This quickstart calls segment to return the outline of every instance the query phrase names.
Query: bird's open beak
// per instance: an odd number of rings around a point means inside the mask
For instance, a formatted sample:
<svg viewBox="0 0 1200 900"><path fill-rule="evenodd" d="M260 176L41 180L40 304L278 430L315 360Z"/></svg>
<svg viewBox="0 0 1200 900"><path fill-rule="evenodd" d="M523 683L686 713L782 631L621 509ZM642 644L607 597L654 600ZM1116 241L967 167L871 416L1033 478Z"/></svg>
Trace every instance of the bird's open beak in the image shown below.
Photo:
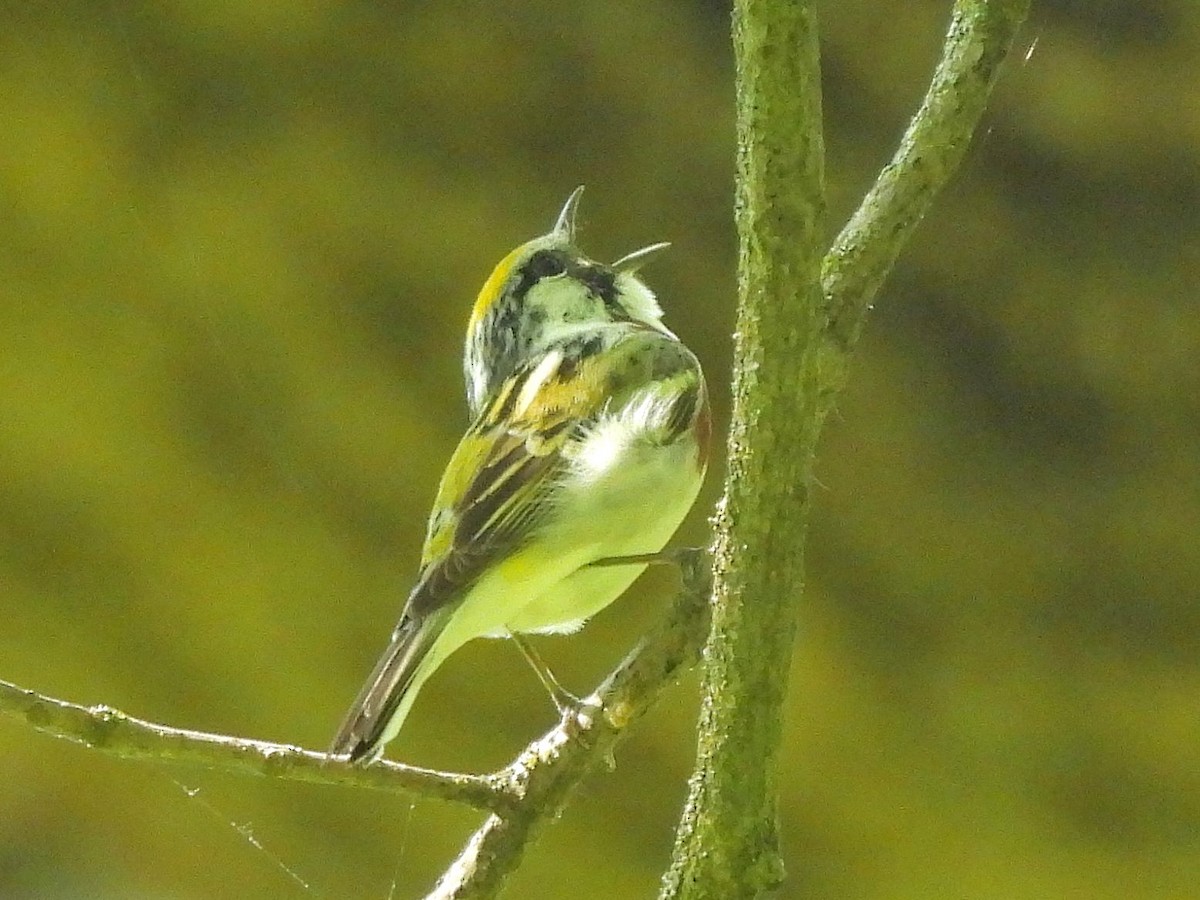
<svg viewBox="0 0 1200 900"><path fill-rule="evenodd" d="M611 268L618 272L629 273L636 273L647 261L672 245L668 242L661 242L633 251L611 264Z"/></svg>
<svg viewBox="0 0 1200 900"><path fill-rule="evenodd" d="M577 210L580 197L584 189L582 184L570 194L559 215L552 230L553 234L560 235L569 243L574 243Z"/></svg>

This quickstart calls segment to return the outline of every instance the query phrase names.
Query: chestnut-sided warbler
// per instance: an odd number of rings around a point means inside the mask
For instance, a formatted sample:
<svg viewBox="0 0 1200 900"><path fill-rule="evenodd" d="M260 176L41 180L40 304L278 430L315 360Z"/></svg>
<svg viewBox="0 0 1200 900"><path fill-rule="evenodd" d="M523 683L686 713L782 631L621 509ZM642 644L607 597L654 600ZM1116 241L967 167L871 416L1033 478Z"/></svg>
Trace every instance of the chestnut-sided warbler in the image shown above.
<svg viewBox="0 0 1200 900"><path fill-rule="evenodd" d="M469 320L464 365L471 424L445 469L431 513L418 577L389 642L337 733L330 752L356 762L373 762L398 732L425 680L459 647L473 638L573 631L623 593L645 568L647 555L661 551L694 502L705 471L710 424L705 384L697 358L665 327L654 294L635 274L645 260L668 245L656 243L608 265L592 261L574 245L575 215L581 187L571 194L551 231L513 250L497 265L479 293Z"/></svg>

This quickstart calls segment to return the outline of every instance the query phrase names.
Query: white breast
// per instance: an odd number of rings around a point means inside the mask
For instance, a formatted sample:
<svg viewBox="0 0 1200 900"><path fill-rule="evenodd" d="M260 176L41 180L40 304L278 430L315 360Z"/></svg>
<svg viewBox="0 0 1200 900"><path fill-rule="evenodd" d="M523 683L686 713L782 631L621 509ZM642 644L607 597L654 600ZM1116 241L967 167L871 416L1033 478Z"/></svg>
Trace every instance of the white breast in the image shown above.
<svg viewBox="0 0 1200 900"><path fill-rule="evenodd" d="M704 475L696 463L698 447L687 437L666 445L658 443L670 403L649 391L638 396L614 414L601 419L577 448L558 513L553 517L554 536L549 542L557 545L564 558L577 562L564 576L532 598L509 625L516 631L572 631L623 593L645 568L641 565L584 569L586 563L605 557L653 553L663 548L693 505Z"/></svg>
<svg viewBox="0 0 1200 900"><path fill-rule="evenodd" d="M701 486L704 471L697 465L698 446L688 435L668 444L660 443L670 403L648 390L597 422L583 440L574 445L567 474L558 492L554 510L529 544L484 575L464 600L443 638L453 647L479 635L501 637L510 632L570 632L621 595L646 567L642 565L589 568L588 563L607 557L654 553L664 547L690 509Z"/></svg>

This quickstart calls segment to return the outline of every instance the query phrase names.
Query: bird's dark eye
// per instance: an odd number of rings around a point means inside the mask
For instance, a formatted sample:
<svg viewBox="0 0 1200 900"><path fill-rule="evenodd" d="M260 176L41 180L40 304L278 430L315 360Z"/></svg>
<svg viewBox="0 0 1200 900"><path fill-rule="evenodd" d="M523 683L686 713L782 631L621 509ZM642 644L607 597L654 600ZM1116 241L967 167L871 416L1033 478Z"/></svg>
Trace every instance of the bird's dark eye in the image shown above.
<svg viewBox="0 0 1200 900"><path fill-rule="evenodd" d="M585 284L593 295L601 299L609 312L624 318L625 311L618 301L618 293L616 289L614 272L608 267L600 265L590 265L581 269L578 275L580 281Z"/></svg>
<svg viewBox="0 0 1200 900"><path fill-rule="evenodd" d="M560 275L566 271L566 259L560 252L549 250L541 250L532 255L527 264L527 270L534 280Z"/></svg>

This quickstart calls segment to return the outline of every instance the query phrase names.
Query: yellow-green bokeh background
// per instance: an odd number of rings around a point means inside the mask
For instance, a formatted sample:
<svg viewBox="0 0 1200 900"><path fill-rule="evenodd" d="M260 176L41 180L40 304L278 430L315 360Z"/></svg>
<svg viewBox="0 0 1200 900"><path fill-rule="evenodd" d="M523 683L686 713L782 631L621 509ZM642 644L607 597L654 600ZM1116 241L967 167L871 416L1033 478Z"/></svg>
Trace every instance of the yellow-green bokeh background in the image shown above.
<svg viewBox="0 0 1200 900"><path fill-rule="evenodd" d="M582 244L601 259L665 238L675 248L648 272L674 327L702 356L725 422L734 292L732 68L726 8L714 3L71 2L3 5L0 37L0 676L45 692L174 724L323 747L385 638L411 578L434 484L464 422L458 350L470 300L492 264L513 245L546 228L569 190L583 182ZM820 454L818 501L781 765L788 898L1186 898L1200 895L1200 15L1194 0L1035 0L1034 14L959 180L939 202L879 299ZM469 810L356 791L226 777L111 761L0 718L0 896L7 898L293 898L306 896L230 826L244 825L326 897L420 896L480 818ZM692 758L695 678L675 689L529 854L510 897L650 897L666 861ZM822 5L831 209L840 222L890 152L927 79L948 14L949 0L852 0ZM427 687L393 756L422 764L477 770L496 767L553 720L541 690L510 647L482 642L462 651ZM657 574L578 636L540 644L566 682L588 689L657 615L672 579ZM723 470L718 458L702 506L680 537L698 543Z"/></svg>

